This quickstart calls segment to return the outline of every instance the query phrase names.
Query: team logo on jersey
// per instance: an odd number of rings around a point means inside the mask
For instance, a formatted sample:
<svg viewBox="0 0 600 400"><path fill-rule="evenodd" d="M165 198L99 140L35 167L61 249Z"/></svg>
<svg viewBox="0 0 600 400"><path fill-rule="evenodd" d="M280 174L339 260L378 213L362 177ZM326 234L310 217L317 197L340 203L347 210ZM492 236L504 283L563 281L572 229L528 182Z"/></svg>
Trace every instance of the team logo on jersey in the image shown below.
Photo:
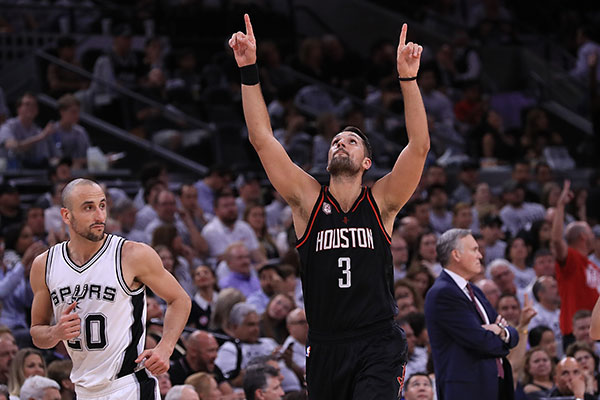
<svg viewBox="0 0 600 400"><path fill-rule="evenodd" d="M329 203L325 202L324 201L322 208L323 212L327 215L331 214L331 205Z"/></svg>

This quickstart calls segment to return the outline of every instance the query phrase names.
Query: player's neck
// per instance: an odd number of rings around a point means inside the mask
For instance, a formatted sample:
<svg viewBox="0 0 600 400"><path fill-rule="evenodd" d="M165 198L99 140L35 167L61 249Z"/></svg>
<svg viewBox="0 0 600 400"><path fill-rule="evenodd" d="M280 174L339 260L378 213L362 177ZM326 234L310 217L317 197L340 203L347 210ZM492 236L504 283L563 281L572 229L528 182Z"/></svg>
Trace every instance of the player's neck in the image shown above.
<svg viewBox="0 0 600 400"><path fill-rule="evenodd" d="M73 235L70 239L67 245L70 259L78 265L83 265L92 258L103 245L106 238L105 236L101 241L95 242L81 237L77 235Z"/></svg>
<svg viewBox="0 0 600 400"><path fill-rule="evenodd" d="M339 176L331 177L329 191L337 201L345 213L348 212L360 194L362 189L362 176L360 175L350 177L346 176Z"/></svg>

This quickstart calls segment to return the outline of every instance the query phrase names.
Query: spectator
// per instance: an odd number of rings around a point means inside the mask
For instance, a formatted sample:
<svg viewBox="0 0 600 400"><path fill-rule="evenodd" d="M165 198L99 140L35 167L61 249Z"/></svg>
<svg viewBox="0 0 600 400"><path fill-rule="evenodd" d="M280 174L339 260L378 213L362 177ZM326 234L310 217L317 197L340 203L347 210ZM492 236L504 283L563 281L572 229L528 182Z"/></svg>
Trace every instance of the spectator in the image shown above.
<svg viewBox="0 0 600 400"><path fill-rule="evenodd" d="M551 228L551 222L545 220L540 220L533 222L531 228L529 231L529 241L531 245L531 254L535 255L539 250L550 250Z"/></svg>
<svg viewBox="0 0 600 400"><path fill-rule="evenodd" d="M556 260L556 274L561 302L560 325L566 344L569 340L566 336L573 333L572 318L578 310L591 310L598 299L599 280L595 278L600 275L600 267L590 262L587 257L593 249L593 243L594 237L591 229L587 222L580 221L569 224L565 231L565 238L563 238L564 214L565 206L572 200L573 195L570 191L570 181L566 180L557 204L552 227L552 250L555 254Z"/></svg>
<svg viewBox="0 0 600 400"><path fill-rule="evenodd" d="M8 183L0 184L0 226L4 228L10 225L23 221L24 215L23 211L20 205L20 197L18 189L14 186Z"/></svg>
<svg viewBox="0 0 600 400"><path fill-rule="evenodd" d="M195 288L191 276L188 262L180 257L176 256L172 247L165 245L159 240L155 240L153 243L153 247L161 259L164 267L170 274L174 276L179 283L190 296L195 292ZM164 228L172 228L171 230L175 231L175 228L171 226L165 226ZM161 227L159 231L157 228L158 233L162 233L163 227Z"/></svg>
<svg viewBox="0 0 600 400"><path fill-rule="evenodd" d="M231 310L235 304L246 301L245 297L239 290L232 288L224 288L219 293L214 311L212 312L210 326L211 331L217 334L232 336L232 332L228 325L229 317ZM221 345L225 340L223 339L217 342Z"/></svg>
<svg viewBox="0 0 600 400"><path fill-rule="evenodd" d="M416 372L406 379L404 397L405 400L434 400L434 392L432 382L428 375L423 372Z"/></svg>
<svg viewBox="0 0 600 400"><path fill-rule="evenodd" d="M536 277L533 269L528 267L527 263L528 257L528 245L522 237L516 237L509 240L505 252L506 258L511 262L509 265L515 276L515 283L519 289L524 289L534 281Z"/></svg>
<svg viewBox="0 0 600 400"><path fill-rule="evenodd" d="M452 204L462 203L471 204L472 202L472 195L478 185L479 175L478 165L473 162L465 162L461 165L461 169L458 176L459 184L452 194L451 199Z"/></svg>
<svg viewBox="0 0 600 400"><path fill-rule="evenodd" d="M553 331L547 326L539 325L529 331L528 336L528 341L530 348L538 346L542 348L550 356L553 361L558 361L557 352L557 344L555 340Z"/></svg>
<svg viewBox="0 0 600 400"><path fill-rule="evenodd" d="M484 219L489 215L497 215L497 207L493 200L489 185L484 182L477 184L475 191L473 195L473 201L474 215L476 215L476 220L480 221Z"/></svg>
<svg viewBox="0 0 600 400"><path fill-rule="evenodd" d="M238 216L237 207L234 196L230 193L220 193L215 199L215 216L202 230L202 235L208 243L210 257L217 259L222 258L227 247L233 243L239 241L243 242L245 246L252 254L252 259L256 262L265 260L265 258L260 252L258 240L252 229L246 222L238 220Z"/></svg>
<svg viewBox="0 0 600 400"><path fill-rule="evenodd" d="M327 165L327 155L333 138L340 130L340 124L334 113L328 112L323 112L317 118L316 125L317 133L313 139L312 158L312 170L316 173L324 173Z"/></svg>
<svg viewBox="0 0 600 400"><path fill-rule="evenodd" d="M426 348L417 346L417 339L409 322L405 319L399 321L399 325L404 331L406 336L408 361L406 365L405 374L405 379L408 379L414 373L425 371L428 357Z"/></svg>
<svg viewBox="0 0 600 400"><path fill-rule="evenodd" d="M399 231L400 235L404 238L408 245L411 252L415 250L417 246L417 239L422 234L422 230L416 218L411 216L406 216L400 220L400 226Z"/></svg>
<svg viewBox="0 0 600 400"><path fill-rule="evenodd" d="M420 300L424 300L427 292L431 287L435 280L435 278L428 267L422 264L417 264L409 269L406 278L412 285L415 289L418 296Z"/></svg>
<svg viewBox="0 0 600 400"><path fill-rule="evenodd" d="M271 298L277 293L281 292L282 288L282 279L277 265L273 263L267 263L260 267L258 271L258 276L260 283L260 290L257 291L248 296L247 302L255 307L258 313L260 314L264 313Z"/></svg>
<svg viewBox="0 0 600 400"><path fill-rule="evenodd" d="M34 241L40 241L47 245L48 243L48 234L45 229L44 210L40 205L34 204L27 210L25 219L25 223L30 229L34 239ZM51 244L55 244L56 241Z"/></svg>
<svg viewBox="0 0 600 400"><path fill-rule="evenodd" d="M225 189L228 183L228 177L230 174L229 170L225 167L215 165L210 168L206 177L196 182L195 186L198 192L198 204L207 216L207 220L211 218L215 213L213 207L218 193Z"/></svg>
<svg viewBox="0 0 600 400"><path fill-rule="evenodd" d="M284 359L291 361L291 349L287 352L287 358L282 350L276 349L275 353L268 355L255 356L250 359L246 368L248 371L254 368L260 367L265 365L273 367L278 373L278 379L280 380L282 388L285 393L299 391L301 388L299 379L291 370L284 365L284 361L278 361Z"/></svg>
<svg viewBox="0 0 600 400"><path fill-rule="evenodd" d="M193 222L197 230L201 230L207 222L204 212L198 203L198 192L196 187L191 184L183 184L179 191L179 200L181 207L180 211L184 220L189 217Z"/></svg>
<svg viewBox="0 0 600 400"><path fill-rule="evenodd" d="M559 320L560 314L560 298L558 292L558 288L556 280L553 276L540 276L535 282L532 289L534 298L537 302L534 306L537 314L532 320L529 325L529 330L541 325L548 327L553 331L558 348L558 352L562 355L562 337Z"/></svg>
<svg viewBox="0 0 600 400"><path fill-rule="evenodd" d="M473 217L473 210L471 206L467 203L459 202L454 206L453 211L453 227L460 229L471 229L477 224ZM479 229L477 229L478 234Z"/></svg>
<svg viewBox="0 0 600 400"><path fill-rule="evenodd" d="M222 398L222 394L218 387L216 380L210 374L203 372L199 372L191 375L185 380L185 384L193 386L195 390L199 397L199 400L214 400Z"/></svg>
<svg viewBox="0 0 600 400"><path fill-rule="evenodd" d="M306 320L306 316L304 310L300 308L296 308L289 313L286 318L286 324L289 334L281 347L284 350L282 356L286 364L299 378L302 383L306 372L306 348L308 337L308 324Z"/></svg>
<svg viewBox="0 0 600 400"><path fill-rule="evenodd" d="M536 194L532 188L531 174L531 170L530 165L526 160L518 160L514 162L513 167L511 178L519 185L525 190L525 201L530 202L540 203L540 198Z"/></svg>
<svg viewBox="0 0 600 400"><path fill-rule="evenodd" d="M11 365L15 357L18 350L14 338L10 337L4 337L0 338L0 384L8 385Z"/></svg>
<svg viewBox="0 0 600 400"><path fill-rule="evenodd" d="M415 217L421 228L425 232L431 231L430 220L430 205L428 200L424 199L419 199L417 198L408 204L407 211L409 215Z"/></svg>
<svg viewBox="0 0 600 400"><path fill-rule="evenodd" d="M79 74L62 67L54 63L49 63L47 71L47 78L49 89L49 93L52 97L57 98L65 94L79 91L85 89L89 86L89 82ZM57 42L57 57L62 61L72 65L72 66L81 68L81 64L76 59L76 41L70 37L60 37Z"/></svg>
<svg viewBox="0 0 600 400"><path fill-rule="evenodd" d="M232 386L240 387L244 376L246 366L252 357L259 355L269 355L277 348L277 344L272 338L259 338L259 317L254 308L246 303L239 303L234 305L229 316L228 324L234 339L238 339L239 343L230 341L224 343L219 349L215 364L222 370Z"/></svg>
<svg viewBox="0 0 600 400"><path fill-rule="evenodd" d="M431 185L428 190L428 197L431 208L429 216L429 224L435 233L439 235L452 228L452 214L448 209L448 196L444 187L440 185Z"/></svg>
<svg viewBox="0 0 600 400"><path fill-rule="evenodd" d="M251 203L260 204L262 203L262 195L259 176L255 173L247 172L239 175L235 182L239 195L236 199L236 203L238 212L238 219L243 219L246 207Z"/></svg>
<svg viewBox="0 0 600 400"><path fill-rule="evenodd" d="M496 259L487 266L488 273L491 278L497 285L502 293L516 295L519 300L523 299L524 291L517 287L514 280L514 274L510 268L508 260L502 259Z"/></svg>
<svg viewBox="0 0 600 400"><path fill-rule="evenodd" d="M192 298L192 306L189 319L192 324L198 329L208 329L212 310L214 310L218 296L218 292L216 289L216 277L213 270L209 267L205 265L198 265L194 272L193 278L196 291Z"/></svg>
<svg viewBox="0 0 600 400"><path fill-rule="evenodd" d="M577 342L570 344L566 351L566 355L575 359L581 368L585 377L586 385L586 392L593 395L597 398L599 391L599 384L600 374L598 373L599 357L588 343L582 342Z"/></svg>
<svg viewBox="0 0 600 400"><path fill-rule="evenodd" d="M506 246L506 242L502 240L503 236L503 232L501 230L502 222L500 218L494 215L485 215L481 221L480 230L484 244L484 264L486 265L496 259L505 257Z"/></svg>
<svg viewBox="0 0 600 400"><path fill-rule="evenodd" d="M60 387L61 400L73 400L75 397L75 392L74 385L70 379L70 375L72 368L72 360L55 360L48 365L47 372L48 377L56 382Z"/></svg>
<svg viewBox="0 0 600 400"><path fill-rule="evenodd" d="M160 395L161 395L161 398L164 398L168 392L172 387L172 385L168 373L163 373L157 377Z"/></svg>
<svg viewBox="0 0 600 400"><path fill-rule="evenodd" d="M400 279L395 282L394 287L394 298L396 299L399 309L399 313L396 317L396 319L402 318L409 313L423 310L423 301L418 294L413 284L407 279Z"/></svg>
<svg viewBox="0 0 600 400"><path fill-rule="evenodd" d="M576 35L576 43L578 47L576 64L570 72L570 75L578 80L589 84L588 79L590 74L588 60L591 55L595 54L597 57L600 56L600 45L593 40L594 33L592 26L581 26L577 28ZM595 73L596 79L600 79L600 66L597 65Z"/></svg>
<svg viewBox="0 0 600 400"><path fill-rule="evenodd" d="M598 225L594 227L593 232L595 239L594 238L593 253L589 256L589 260L595 264L595 265L600 266L600 225Z"/></svg>
<svg viewBox="0 0 600 400"><path fill-rule="evenodd" d="M220 391L224 394L232 394L232 388L226 380L221 370L215 363L219 347L218 343L212 334L201 330L196 330L190 334L186 341L186 353L184 357L172 362L169 371L170 379L173 385L181 384L190 376L195 373L202 372L208 373L214 376Z"/></svg>
<svg viewBox="0 0 600 400"><path fill-rule="evenodd" d="M527 400L532 400L548 396L553 388L553 383L552 379L553 373L553 363L549 355L540 347L532 347L525 355L524 363L523 378L521 382L523 386L523 390Z"/></svg>
<svg viewBox="0 0 600 400"><path fill-rule="evenodd" d="M521 229L527 229L531 223L544 218L545 210L541 204L525 202L525 189L514 181L507 181L504 187L504 198L507 204L500 210L500 217L503 222L505 230L509 232L512 236L516 236Z"/></svg>
<svg viewBox="0 0 600 400"><path fill-rule="evenodd" d="M58 151L57 156L67 155L71 157L74 169L83 169L87 163L87 149L91 146L89 137L85 128L78 124L79 120L81 103L76 97L70 94L66 94L58 99L58 108L60 115L60 119L55 127L54 139Z"/></svg>
<svg viewBox="0 0 600 400"><path fill-rule="evenodd" d="M286 294L281 293L273 296L269 302L265 310L260 319L260 335L263 337L268 337L274 339L278 344L282 344L289 334L286 324L286 319L289 312L295 308L295 304L293 298Z"/></svg>
<svg viewBox="0 0 600 400"><path fill-rule="evenodd" d="M234 242L226 248L224 255L224 260L230 272L224 275L224 277L219 279L219 287L224 288L232 287L238 289L247 297L260 289L260 282L251 266L250 253L244 243L240 242Z"/></svg>
<svg viewBox="0 0 600 400"><path fill-rule="evenodd" d="M409 270L409 275L411 269L416 268L421 265L426 266L429 270L430 275L437 277L441 271L442 267L437 260L436 243L437 239L436 234L432 232L421 234L417 240L417 247L416 252L413 256ZM432 282L429 282L429 286L427 288L431 286Z"/></svg>
<svg viewBox="0 0 600 400"><path fill-rule="evenodd" d="M174 386L170 389L165 397L165 400L199 400L198 395L192 385L184 384L186 385L178 385Z"/></svg>
<svg viewBox="0 0 600 400"><path fill-rule="evenodd" d="M136 216L138 212L133 202L129 198L125 198L110 209L113 218L117 223L118 229L112 233L116 235L121 236L129 240L134 241L147 242L148 240L147 235L141 230L135 228Z"/></svg>
<svg viewBox="0 0 600 400"><path fill-rule="evenodd" d="M500 296L498 301L497 312L505 318L511 326L517 328L519 324L519 320L521 313L521 307L519 302L515 295L505 293Z"/></svg>
<svg viewBox="0 0 600 400"><path fill-rule="evenodd" d="M592 347L598 353L600 353L600 347L590 336L590 330L592 315L589 310L578 310L573 316L573 336L575 342L581 342L586 343Z"/></svg>
<svg viewBox="0 0 600 400"><path fill-rule="evenodd" d="M573 396L577 399L590 400L594 400L594 397L586 392L585 379L581 367L573 357L566 357L559 362L556 367L554 377L555 386L549 396L552 397Z"/></svg>
<svg viewBox="0 0 600 400"><path fill-rule="evenodd" d="M171 224L175 226L179 235L185 244L192 247L198 254L204 254L207 250L207 246L206 242L196 227L193 221L189 218L182 219L177 212L176 199L174 194L167 190L163 190L157 195L156 209L157 217L148 223L144 231L150 238L158 226Z"/></svg>
<svg viewBox="0 0 600 400"><path fill-rule="evenodd" d="M52 137L55 131L55 123L49 122L42 131L34 121L38 114L38 104L37 99L33 93L27 92L18 99L16 104L17 108L17 116L6 121L0 129L0 150L4 151L4 156L15 161L17 166L24 168L43 168L47 167L50 160L57 156L56 147Z"/></svg>
<svg viewBox="0 0 600 400"><path fill-rule="evenodd" d="M406 277L409 251L408 250L408 245L406 241L400 234L396 229L392 235L391 244L391 250L393 262L394 270L394 281L401 279Z"/></svg>
<svg viewBox="0 0 600 400"><path fill-rule="evenodd" d="M46 376L46 364L40 351L32 348L23 348L17 352L10 368L8 387L11 395L16 396L20 395L21 388L25 380L30 377L35 375L42 376Z"/></svg>
<svg viewBox="0 0 600 400"><path fill-rule="evenodd" d="M487 279L482 279L474 283L479 287L486 297L494 309L498 311L498 302L501 296L501 292L498 286L493 280Z"/></svg>
<svg viewBox="0 0 600 400"><path fill-rule="evenodd" d="M60 400L61 398L59 385L51 379L41 376L31 376L25 380L21 389L20 400Z"/></svg>
<svg viewBox="0 0 600 400"><path fill-rule="evenodd" d="M250 369L244 377L243 384L244 392L247 400L280 400L284 394L281 384L278 378L279 373L272 367L266 365L264 366L258 366Z"/></svg>
<svg viewBox="0 0 600 400"><path fill-rule="evenodd" d="M279 259L280 255L276 244L268 231L266 223L266 216L265 207L257 203L247 203L243 215L243 219L253 230L258 240L261 252L266 259L269 260Z"/></svg>
<svg viewBox="0 0 600 400"><path fill-rule="evenodd" d="M153 178L148 180L144 186L144 192L143 196L144 200L144 204L137 213L134 228L141 231L144 231L150 222L158 218L156 210L158 206L158 196L161 191L166 190L166 185L163 181ZM147 238L145 242L149 242L151 238Z"/></svg>

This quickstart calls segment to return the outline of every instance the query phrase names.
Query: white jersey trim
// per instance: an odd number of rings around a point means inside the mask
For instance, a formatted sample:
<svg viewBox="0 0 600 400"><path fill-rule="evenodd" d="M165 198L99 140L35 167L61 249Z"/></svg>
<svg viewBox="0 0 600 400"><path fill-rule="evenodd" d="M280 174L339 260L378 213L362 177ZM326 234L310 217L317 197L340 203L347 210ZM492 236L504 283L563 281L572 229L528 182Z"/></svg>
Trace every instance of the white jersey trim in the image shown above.
<svg viewBox="0 0 600 400"><path fill-rule="evenodd" d="M123 238L119 238L119 243L117 244L117 248L115 254L116 259L115 260L115 264L117 279L123 290L127 295L132 296L138 295L144 291L145 285L143 285L139 288L135 290L130 289L125 280L123 275L122 266L122 249L124 244L126 240Z"/></svg>
<svg viewBox="0 0 600 400"><path fill-rule="evenodd" d="M111 241L114 236L108 233L102 246L87 262L80 266L75 263L71 260L69 255L67 246L70 241L62 242L62 253L64 261L75 271L79 273L82 273L95 263L104 253L108 248Z"/></svg>

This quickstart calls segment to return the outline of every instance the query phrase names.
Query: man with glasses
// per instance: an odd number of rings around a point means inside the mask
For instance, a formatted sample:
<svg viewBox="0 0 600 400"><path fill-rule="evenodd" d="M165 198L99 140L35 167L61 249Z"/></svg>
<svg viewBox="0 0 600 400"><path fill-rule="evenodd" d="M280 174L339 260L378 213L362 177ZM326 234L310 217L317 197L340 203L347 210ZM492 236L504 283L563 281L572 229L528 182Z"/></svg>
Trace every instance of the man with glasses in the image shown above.
<svg viewBox="0 0 600 400"><path fill-rule="evenodd" d="M289 313L286 319L286 324L289 334L282 346L282 357L287 366L294 372L301 382L304 382L304 377L306 369L306 346L308 334L308 326L304 310L300 308L296 308Z"/></svg>

